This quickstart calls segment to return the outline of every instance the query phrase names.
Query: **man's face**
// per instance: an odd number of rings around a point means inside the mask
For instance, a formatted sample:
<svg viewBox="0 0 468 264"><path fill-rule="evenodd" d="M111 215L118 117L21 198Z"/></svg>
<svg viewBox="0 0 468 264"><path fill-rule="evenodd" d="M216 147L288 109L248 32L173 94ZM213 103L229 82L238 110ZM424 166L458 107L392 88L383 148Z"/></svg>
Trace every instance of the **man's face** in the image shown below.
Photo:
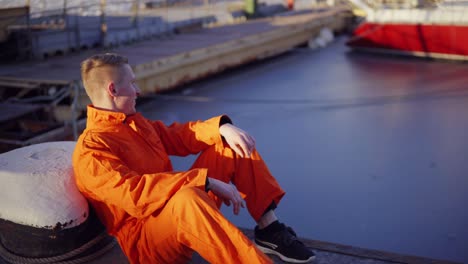
<svg viewBox="0 0 468 264"><path fill-rule="evenodd" d="M122 112L128 115L135 114L136 112L136 100L140 92L140 90L136 84L135 76L129 64L125 64L121 70L120 82L115 82L115 91L116 89L115 98L115 103L118 111Z"/></svg>

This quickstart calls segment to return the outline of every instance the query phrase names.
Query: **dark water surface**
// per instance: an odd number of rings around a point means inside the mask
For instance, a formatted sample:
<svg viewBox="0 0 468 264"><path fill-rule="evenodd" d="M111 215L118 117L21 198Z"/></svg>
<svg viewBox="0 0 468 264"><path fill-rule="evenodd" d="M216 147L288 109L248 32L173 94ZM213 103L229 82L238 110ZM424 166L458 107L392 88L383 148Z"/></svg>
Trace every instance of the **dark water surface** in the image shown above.
<svg viewBox="0 0 468 264"><path fill-rule="evenodd" d="M238 126L251 133L257 139L257 147L273 173L287 193L277 211L282 221L294 227L301 237L346 244L361 247L468 263L468 64L350 53L344 45L344 39L339 39L325 49L319 50L298 49L280 57L232 71L185 87L184 94L212 98L204 102L155 99L139 107L145 116L167 122L201 119L224 113L229 115ZM254 223L245 210L238 216L233 215L229 207L222 210L232 222L241 227L253 227ZM174 164L177 169L187 169L194 158L174 158Z"/></svg>

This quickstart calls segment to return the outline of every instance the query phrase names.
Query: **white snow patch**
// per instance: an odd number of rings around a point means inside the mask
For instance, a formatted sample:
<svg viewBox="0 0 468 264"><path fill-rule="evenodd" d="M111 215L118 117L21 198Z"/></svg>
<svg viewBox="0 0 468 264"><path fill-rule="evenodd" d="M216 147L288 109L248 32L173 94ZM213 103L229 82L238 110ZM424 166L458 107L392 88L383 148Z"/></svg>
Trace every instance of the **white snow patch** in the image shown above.
<svg viewBox="0 0 468 264"><path fill-rule="evenodd" d="M87 201L79 192L75 184L71 158L76 142L66 141L62 142L51 142L38 144L16 149L6 153L0 154L0 218L24 225L43 228L53 228L58 224L68 224L64 228L68 228L79 225L87 219L89 212Z"/></svg>

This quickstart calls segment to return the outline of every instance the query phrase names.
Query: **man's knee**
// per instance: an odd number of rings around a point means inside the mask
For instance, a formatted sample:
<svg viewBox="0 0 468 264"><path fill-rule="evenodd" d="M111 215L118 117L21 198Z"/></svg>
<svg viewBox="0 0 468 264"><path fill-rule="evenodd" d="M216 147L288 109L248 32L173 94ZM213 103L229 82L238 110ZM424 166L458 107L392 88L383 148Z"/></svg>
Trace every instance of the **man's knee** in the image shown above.
<svg viewBox="0 0 468 264"><path fill-rule="evenodd" d="M188 188L183 188L176 192L173 196L170 201L175 209L182 208L187 209L189 208L194 209L192 208L203 206L207 204L211 205L213 202L206 192L200 188L196 187L186 187Z"/></svg>

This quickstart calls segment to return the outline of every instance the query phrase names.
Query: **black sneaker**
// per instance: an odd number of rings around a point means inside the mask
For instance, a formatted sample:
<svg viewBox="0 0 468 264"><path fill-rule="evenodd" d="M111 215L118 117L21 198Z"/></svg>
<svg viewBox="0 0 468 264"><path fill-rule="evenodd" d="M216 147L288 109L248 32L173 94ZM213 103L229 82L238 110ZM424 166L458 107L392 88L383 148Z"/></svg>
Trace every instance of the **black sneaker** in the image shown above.
<svg viewBox="0 0 468 264"><path fill-rule="evenodd" d="M298 239L296 234L293 229L277 221L276 221L263 229L259 229L257 225L255 228L255 243L260 250L265 253L277 255L280 259L286 262L297 263L307 263L313 261L315 257L314 253L310 250Z"/></svg>

